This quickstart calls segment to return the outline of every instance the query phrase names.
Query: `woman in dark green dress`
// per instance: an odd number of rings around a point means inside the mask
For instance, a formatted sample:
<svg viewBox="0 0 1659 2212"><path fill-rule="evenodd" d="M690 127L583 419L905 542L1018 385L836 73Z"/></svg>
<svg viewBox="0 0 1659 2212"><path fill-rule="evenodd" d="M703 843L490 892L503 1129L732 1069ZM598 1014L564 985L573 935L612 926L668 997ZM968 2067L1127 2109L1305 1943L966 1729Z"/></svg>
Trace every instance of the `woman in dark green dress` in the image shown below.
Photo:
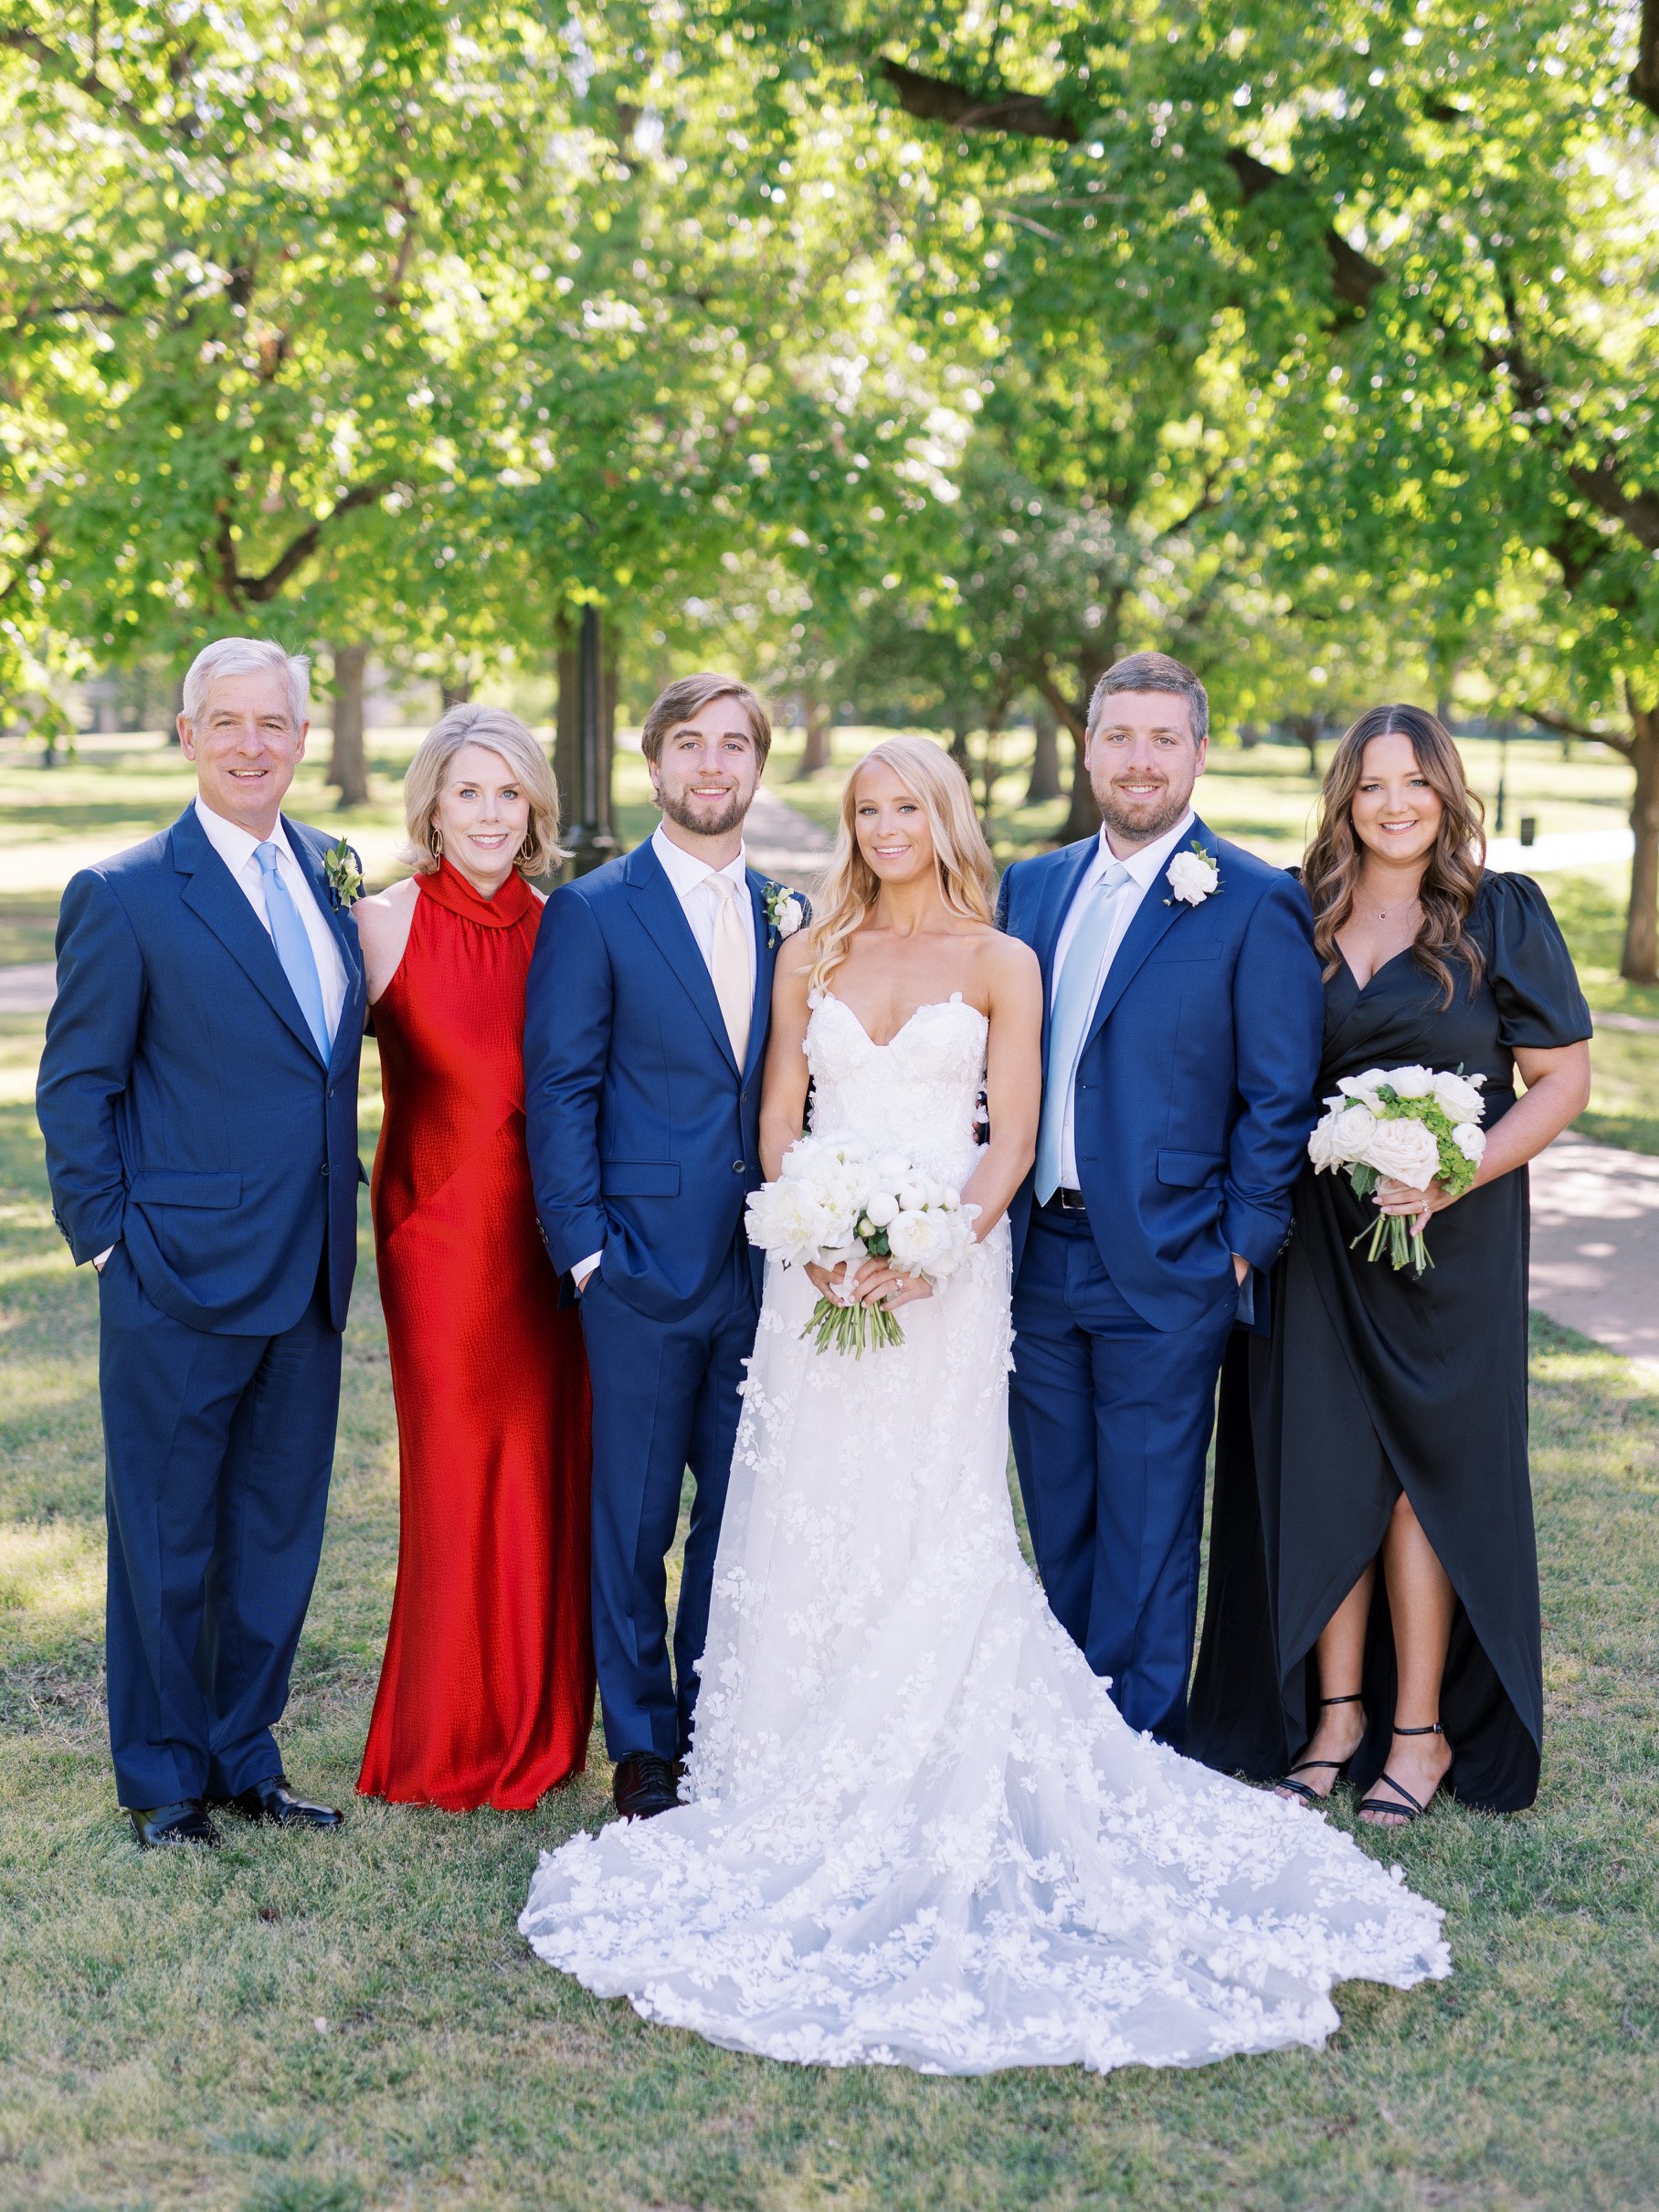
<svg viewBox="0 0 1659 2212"><path fill-rule="evenodd" d="M1303 1174L1294 1194L1295 1233L1273 1276L1271 1337L1236 1339L1223 1380L1206 1613L1186 1748L1212 1765L1321 1799L1343 1773L1359 1789L1364 1820L1395 1826L1426 1807L1438 1787L1486 1810L1519 1810L1537 1795L1543 1725L1539 1610L1527 1442L1527 1179L1524 1170L1588 1101L1590 1016L1558 925L1530 878L1485 873L1480 813L1443 727L1421 709L1373 708L1345 736L1325 781L1320 824L1304 868L1326 981L1322 1095L1346 1076L1410 1065L1485 1077L1486 1147L1474 1188L1459 1200L1389 1182L1362 1201L1343 1173ZM1421 1275L1365 1256L1378 1206L1422 1223L1433 1265Z"/></svg>

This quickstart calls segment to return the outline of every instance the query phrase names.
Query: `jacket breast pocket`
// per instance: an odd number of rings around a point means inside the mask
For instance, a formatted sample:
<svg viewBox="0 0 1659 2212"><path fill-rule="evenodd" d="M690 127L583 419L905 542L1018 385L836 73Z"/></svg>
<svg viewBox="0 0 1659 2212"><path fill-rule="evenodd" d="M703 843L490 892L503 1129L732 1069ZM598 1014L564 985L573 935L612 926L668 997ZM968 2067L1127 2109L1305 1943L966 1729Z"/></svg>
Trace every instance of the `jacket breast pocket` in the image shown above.
<svg viewBox="0 0 1659 2212"><path fill-rule="evenodd" d="M235 1208L242 1200L242 1177L235 1172L150 1171L134 1175L129 1187L129 1200L143 1205L224 1210Z"/></svg>
<svg viewBox="0 0 1659 2212"><path fill-rule="evenodd" d="M1169 963L1187 963L1215 960L1220 958L1224 947L1212 937L1194 937L1178 929L1158 947L1155 962L1148 964L1160 967Z"/></svg>
<svg viewBox="0 0 1659 2212"><path fill-rule="evenodd" d="M1160 1182L1170 1187L1199 1189L1220 1178L1225 1169L1225 1157L1220 1154L1165 1148L1157 1153L1157 1176Z"/></svg>
<svg viewBox="0 0 1659 2212"><path fill-rule="evenodd" d="M603 1196L671 1197L679 1195L681 1184L680 1164L673 1161L641 1161L602 1159L600 1165L601 1191Z"/></svg>

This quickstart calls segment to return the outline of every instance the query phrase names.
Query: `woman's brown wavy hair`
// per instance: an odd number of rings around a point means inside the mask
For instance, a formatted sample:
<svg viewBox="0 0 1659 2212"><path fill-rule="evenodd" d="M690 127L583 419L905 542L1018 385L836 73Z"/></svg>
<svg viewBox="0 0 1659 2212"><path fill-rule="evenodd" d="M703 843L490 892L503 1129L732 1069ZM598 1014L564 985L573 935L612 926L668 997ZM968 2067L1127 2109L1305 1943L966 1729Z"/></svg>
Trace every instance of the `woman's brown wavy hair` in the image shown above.
<svg viewBox="0 0 1659 2212"><path fill-rule="evenodd" d="M1372 738L1396 734L1407 736L1422 775L1443 803L1441 823L1419 891L1423 918L1412 948L1416 963L1439 982L1442 1010L1451 1004L1454 990L1451 961L1462 960L1474 988L1483 972L1482 955L1465 927L1484 875L1485 846L1483 803L1468 788L1461 757L1449 733L1434 715L1416 706L1398 704L1375 706L1360 715L1341 738L1323 784L1318 821L1305 857L1303 874L1315 914L1315 945L1326 980L1337 971L1341 958L1336 937L1353 912L1363 850L1353 828L1351 801L1362 778L1365 751Z"/></svg>

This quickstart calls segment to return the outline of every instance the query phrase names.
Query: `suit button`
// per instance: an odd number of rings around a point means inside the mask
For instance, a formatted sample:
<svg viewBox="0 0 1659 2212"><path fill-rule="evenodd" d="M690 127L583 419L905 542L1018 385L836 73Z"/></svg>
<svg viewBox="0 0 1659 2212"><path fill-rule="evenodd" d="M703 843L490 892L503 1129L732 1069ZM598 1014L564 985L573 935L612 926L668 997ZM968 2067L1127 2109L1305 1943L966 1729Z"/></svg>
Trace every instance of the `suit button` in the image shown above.
<svg viewBox="0 0 1659 2212"><path fill-rule="evenodd" d="M330 1170L329 1165L326 1161L322 1165L321 1171L322 1177L325 1179L329 1176Z"/></svg>
<svg viewBox="0 0 1659 2212"><path fill-rule="evenodd" d="M746 1163L742 1159L733 1161L733 1173L742 1173L745 1171Z"/></svg>

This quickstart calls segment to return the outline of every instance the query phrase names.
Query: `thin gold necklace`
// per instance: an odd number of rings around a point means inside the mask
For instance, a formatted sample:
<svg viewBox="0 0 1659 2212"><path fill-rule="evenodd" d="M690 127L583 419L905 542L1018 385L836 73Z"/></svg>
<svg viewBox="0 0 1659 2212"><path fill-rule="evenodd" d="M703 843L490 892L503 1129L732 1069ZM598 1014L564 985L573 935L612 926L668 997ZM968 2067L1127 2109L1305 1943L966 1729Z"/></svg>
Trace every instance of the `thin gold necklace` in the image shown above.
<svg viewBox="0 0 1659 2212"><path fill-rule="evenodd" d="M1407 898L1397 901L1389 905L1375 910L1375 918L1380 920L1388 918L1391 914L1402 908L1419 903L1420 893L1414 893Z"/></svg>

